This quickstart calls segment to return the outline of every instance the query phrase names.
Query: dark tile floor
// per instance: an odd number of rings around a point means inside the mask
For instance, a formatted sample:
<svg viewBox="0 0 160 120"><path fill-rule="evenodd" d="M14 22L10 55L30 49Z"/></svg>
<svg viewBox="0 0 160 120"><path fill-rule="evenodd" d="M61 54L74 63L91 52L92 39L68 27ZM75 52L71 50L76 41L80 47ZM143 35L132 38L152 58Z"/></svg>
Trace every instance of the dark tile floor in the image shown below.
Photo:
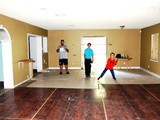
<svg viewBox="0 0 160 120"><path fill-rule="evenodd" d="M160 84L154 84L152 85L100 85L100 89L64 89L42 88L32 88L22 87L16 88L7 92L0 96L0 119L10 119L21 120L25 119L46 120L160 120Z"/></svg>

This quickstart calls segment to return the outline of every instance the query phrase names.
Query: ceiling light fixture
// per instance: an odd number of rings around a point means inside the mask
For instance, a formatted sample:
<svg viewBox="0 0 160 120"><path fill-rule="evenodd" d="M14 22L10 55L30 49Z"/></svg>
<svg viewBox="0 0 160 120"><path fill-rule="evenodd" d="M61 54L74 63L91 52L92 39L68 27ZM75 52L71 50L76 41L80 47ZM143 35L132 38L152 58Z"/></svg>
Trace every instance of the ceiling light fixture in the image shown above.
<svg viewBox="0 0 160 120"><path fill-rule="evenodd" d="M119 26L121 29L124 29L125 27L126 26L123 25Z"/></svg>

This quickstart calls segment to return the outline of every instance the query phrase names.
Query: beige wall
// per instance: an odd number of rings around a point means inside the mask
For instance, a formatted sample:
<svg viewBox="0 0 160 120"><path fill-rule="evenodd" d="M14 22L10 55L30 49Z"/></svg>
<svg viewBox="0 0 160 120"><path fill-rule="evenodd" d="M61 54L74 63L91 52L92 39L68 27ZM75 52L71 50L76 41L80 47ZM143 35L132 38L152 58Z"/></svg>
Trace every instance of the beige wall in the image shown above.
<svg viewBox="0 0 160 120"><path fill-rule="evenodd" d="M69 61L69 66L72 67L81 67L81 45L80 47L81 42L81 38L84 36L107 36L107 46L108 54L111 52L128 54L129 56L133 58L133 59L131 62L131 66L138 67L140 66L140 46L141 37L140 30L138 29L135 29L131 30L49 30L48 33L49 51L49 67L58 67L58 54L56 53L56 49L59 44L61 39L64 39L70 50L69 55L68 53ZM76 56L75 57L72 55L76 54ZM112 44L110 47L109 44Z"/></svg>
<svg viewBox="0 0 160 120"><path fill-rule="evenodd" d="M46 61L44 62L43 63L43 69L47 69L48 67L48 53L43 53L43 61Z"/></svg>
<svg viewBox="0 0 160 120"><path fill-rule="evenodd" d="M21 22L17 20L4 16L0 14L0 25L2 25L9 31L11 38L13 42L12 43L13 64L14 80L14 84L16 85L25 80L28 74L28 64L25 65L25 69L18 69L18 61L22 59L27 59L27 33L39 35L43 36L47 36L47 31L43 29L33 26L23 22Z"/></svg>
<svg viewBox="0 0 160 120"><path fill-rule="evenodd" d="M160 39L159 42L159 49L158 53L159 55L158 62L152 62L150 61L151 55L151 34L158 33L160 33L160 24L159 24L146 28L142 29L141 42L141 67L145 69L149 70L155 73L160 75ZM148 69L148 65L150 66Z"/></svg>

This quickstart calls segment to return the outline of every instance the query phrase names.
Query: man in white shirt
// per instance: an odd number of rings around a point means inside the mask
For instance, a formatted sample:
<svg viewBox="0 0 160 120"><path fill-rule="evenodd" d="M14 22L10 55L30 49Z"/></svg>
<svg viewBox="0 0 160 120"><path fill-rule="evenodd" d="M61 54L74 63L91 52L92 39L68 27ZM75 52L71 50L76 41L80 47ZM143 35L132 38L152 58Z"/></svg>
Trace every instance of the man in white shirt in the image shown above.
<svg viewBox="0 0 160 120"><path fill-rule="evenodd" d="M57 51L56 49L57 53L59 53L59 60L60 70L60 74L62 74L63 69L63 65L65 65L66 73L67 74L69 74L68 67L68 59L67 54L69 51L68 47L65 45L63 44L65 43L63 39L62 39L60 43L61 45L57 47Z"/></svg>

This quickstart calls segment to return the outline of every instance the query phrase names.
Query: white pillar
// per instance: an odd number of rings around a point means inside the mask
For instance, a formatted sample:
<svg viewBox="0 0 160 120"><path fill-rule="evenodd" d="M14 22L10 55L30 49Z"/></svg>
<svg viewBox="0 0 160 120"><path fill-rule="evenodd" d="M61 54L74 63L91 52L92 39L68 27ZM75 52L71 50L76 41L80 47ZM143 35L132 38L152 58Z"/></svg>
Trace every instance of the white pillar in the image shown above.
<svg viewBox="0 0 160 120"><path fill-rule="evenodd" d="M12 50L11 41L4 41L6 40L2 41L2 54L3 58L2 56L3 64L3 68L4 82L4 88L7 89L5 88L11 89L9 88L14 88L13 73L13 67L12 54Z"/></svg>

